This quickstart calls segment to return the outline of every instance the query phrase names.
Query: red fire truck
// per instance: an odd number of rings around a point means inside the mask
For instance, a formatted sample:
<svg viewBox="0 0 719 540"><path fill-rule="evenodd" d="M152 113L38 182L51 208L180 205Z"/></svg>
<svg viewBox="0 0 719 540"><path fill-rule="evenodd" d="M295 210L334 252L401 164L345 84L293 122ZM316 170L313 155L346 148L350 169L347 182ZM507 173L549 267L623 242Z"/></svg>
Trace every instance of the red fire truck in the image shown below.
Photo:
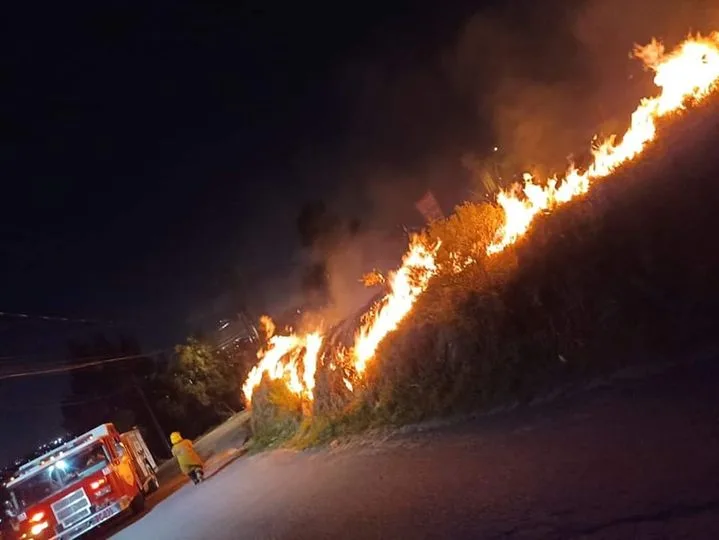
<svg viewBox="0 0 719 540"><path fill-rule="evenodd" d="M105 522L127 511L140 512L144 507L145 494L157 489L156 464L138 429L121 434L109 423L97 427L20 467L6 485L9 496L7 512L12 518L13 528L18 539L69 540L76 538Z"/></svg>

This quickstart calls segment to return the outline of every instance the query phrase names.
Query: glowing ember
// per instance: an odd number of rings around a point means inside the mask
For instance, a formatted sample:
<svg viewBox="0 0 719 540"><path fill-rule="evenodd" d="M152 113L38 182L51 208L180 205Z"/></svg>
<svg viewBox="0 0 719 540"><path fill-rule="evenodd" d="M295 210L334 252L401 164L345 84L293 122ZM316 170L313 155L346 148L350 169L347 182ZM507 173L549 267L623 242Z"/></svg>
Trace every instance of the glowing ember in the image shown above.
<svg viewBox="0 0 719 540"><path fill-rule="evenodd" d="M402 319L408 314L418 297L426 288L430 279L437 270L434 256L438 245L432 251L416 238L411 243L408 253L404 257L402 266L389 278L390 292L380 303L376 310L367 314L355 338L354 351L354 366L358 374L363 373L369 360L373 357L379 344L386 335L395 330Z"/></svg>
<svg viewBox="0 0 719 540"><path fill-rule="evenodd" d="M593 162L583 174L571 167L562 180L550 179L545 186L535 183L531 176L525 175L524 188L516 186L498 196L498 203L505 211L505 225L498 231L495 241L486 249L489 255L502 251L527 232L532 221L538 213L569 201L589 191L591 180L608 176L618 167L638 156L656 136L656 120L682 109L687 101L698 101L705 97L714 89L719 78L719 33L715 32L708 37L690 37L670 54L665 54L663 45L655 41L644 47L637 47L633 54L655 73L654 83L662 90L659 96L643 99L631 117L630 127L617 145L613 137L605 141L593 152Z"/></svg>

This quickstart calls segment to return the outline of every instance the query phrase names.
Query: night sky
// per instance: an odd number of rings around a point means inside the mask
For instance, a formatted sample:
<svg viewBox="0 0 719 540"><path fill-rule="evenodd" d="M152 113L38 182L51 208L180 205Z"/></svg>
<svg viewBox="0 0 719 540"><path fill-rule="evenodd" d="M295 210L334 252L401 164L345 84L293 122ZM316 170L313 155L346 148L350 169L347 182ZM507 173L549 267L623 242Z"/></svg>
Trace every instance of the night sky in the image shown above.
<svg viewBox="0 0 719 540"><path fill-rule="evenodd" d="M0 116L3 192L0 219L0 311L97 319L98 325L0 319L0 356L19 355L10 365L35 365L64 358L66 338L115 329L102 321L112 321L140 338L146 350L170 346L205 319L226 307L222 297L239 288L256 311L284 307L292 295L298 244L293 223L302 201L322 197L340 209L366 218L377 209L363 187L365 171L348 167L354 157L367 156L362 165L385 163L392 170L415 151L394 127L395 149L370 142L382 124L382 114L357 120L364 89L353 88L366 66L382 63L385 54L395 55L393 62L421 64L434 43L414 39L423 28L440 39L461 21L464 7L436 29L429 26L433 12L407 1L349 10L340 5L286 3L267 8L266 3L86 2L36 5L4 15ZM29 445L57 435L60 417L56 403L66 392L65 376L52 376L0 383L5 420L0 423L4 435L0 461L25 451ZM405 181L398 190L409 188L405 205L396 215L419 221L411 202L421 193L423 178L416 187Z"/></svg>
<svg viewBox="0 0 719 540"><path fill-rule="evenodd" d="M564 158L572 149L555 141L581 143L625 95L605 91L599 107L594 101L598 79L623 84L632 73L625 57L634 40L644 40L653 30L639 11L625 15L635 25L606 44L608 14L594 2L580 2L569 10L554 0L537 8L534 2L391 2L358 4L297 2L107 2L19 3L3 12L0 34L0 159L3 189L0 201L0 311L114 321L138 337L146 350L173 346L202 321L224 311L238 292L255 312L286 308L296 294L296 268L301 255L293 222L303 201L322 198L341 213L359 216L366 230L391 231L422 222L412 203L431 187L447 210L467 196L467 176L460 164L463 152L484 152L498 142L536 156L554 152ZM0 383L2 445L0 462L25 451L30 445L57 436L60 416L56 403L66 392L66 379L56 376ZM65 340L108 327L0 318L0 356L16 355L34 364L65 358ZM593 103L582 117L585 122L562 137L526 136L524 118L547 129L570 123L578 116L566 106L566 96ZM598 48L620 55L611 66L596 61ZM526 100L527 89L537 89L545 101Z"/></svg>
<svg viewBox="0 0 719 540"><path fill-rule="evenodd" d="M172 337L189 313L224 288L238 268L250 276L287 273L296 240L292 224L301 201L319 196L331 198L354 178L340 177L350 152L398 157L415 152L395 126L386 126L397 139L392 148L370 142L382 123L381 112L354 131L360 90L351 88L352 70L398 50L396 62L422 62L421 53L395 42L427 29L427 10L405 11L413 2L351 12L326 6L278 7L202 7L172 2L128 7L128 2L103 2L59 7L47 6L5 21L10 27L3 32L2 161L5 192L2 216L3 310L88 317L106 320L141 320L153 327L147 336ZM370 140L359 146L347 143L353 137Z"/></svg>

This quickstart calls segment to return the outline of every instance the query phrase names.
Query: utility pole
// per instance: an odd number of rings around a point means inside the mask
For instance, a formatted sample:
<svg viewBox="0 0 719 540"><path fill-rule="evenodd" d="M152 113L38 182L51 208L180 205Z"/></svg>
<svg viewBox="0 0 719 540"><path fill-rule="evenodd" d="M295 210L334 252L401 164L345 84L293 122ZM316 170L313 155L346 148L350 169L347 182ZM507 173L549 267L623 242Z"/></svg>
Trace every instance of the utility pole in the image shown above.
<svg viewBox="0 0 719 540"><path fill-rule="evenodd" d="M134 373L130 375L132 376L133 384L137 391L150 416L158 435L163 442L170 456L172 455L172 449L168 442L167 438L146 397Z"/></svg>

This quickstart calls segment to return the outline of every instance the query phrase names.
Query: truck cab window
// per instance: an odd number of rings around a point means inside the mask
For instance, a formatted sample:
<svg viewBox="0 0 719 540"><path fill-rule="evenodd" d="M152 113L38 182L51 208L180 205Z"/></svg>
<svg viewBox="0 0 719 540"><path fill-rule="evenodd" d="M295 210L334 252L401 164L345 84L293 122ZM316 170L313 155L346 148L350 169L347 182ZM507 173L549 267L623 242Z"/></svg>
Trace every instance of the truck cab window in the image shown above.
<svg viewBox="0 0 719 540"><path fill-rule="evenodd" d="M115 455L119 458L123 457L125 453L125 449L122 443L119 439L114 439L114 445Z"/></svg>

